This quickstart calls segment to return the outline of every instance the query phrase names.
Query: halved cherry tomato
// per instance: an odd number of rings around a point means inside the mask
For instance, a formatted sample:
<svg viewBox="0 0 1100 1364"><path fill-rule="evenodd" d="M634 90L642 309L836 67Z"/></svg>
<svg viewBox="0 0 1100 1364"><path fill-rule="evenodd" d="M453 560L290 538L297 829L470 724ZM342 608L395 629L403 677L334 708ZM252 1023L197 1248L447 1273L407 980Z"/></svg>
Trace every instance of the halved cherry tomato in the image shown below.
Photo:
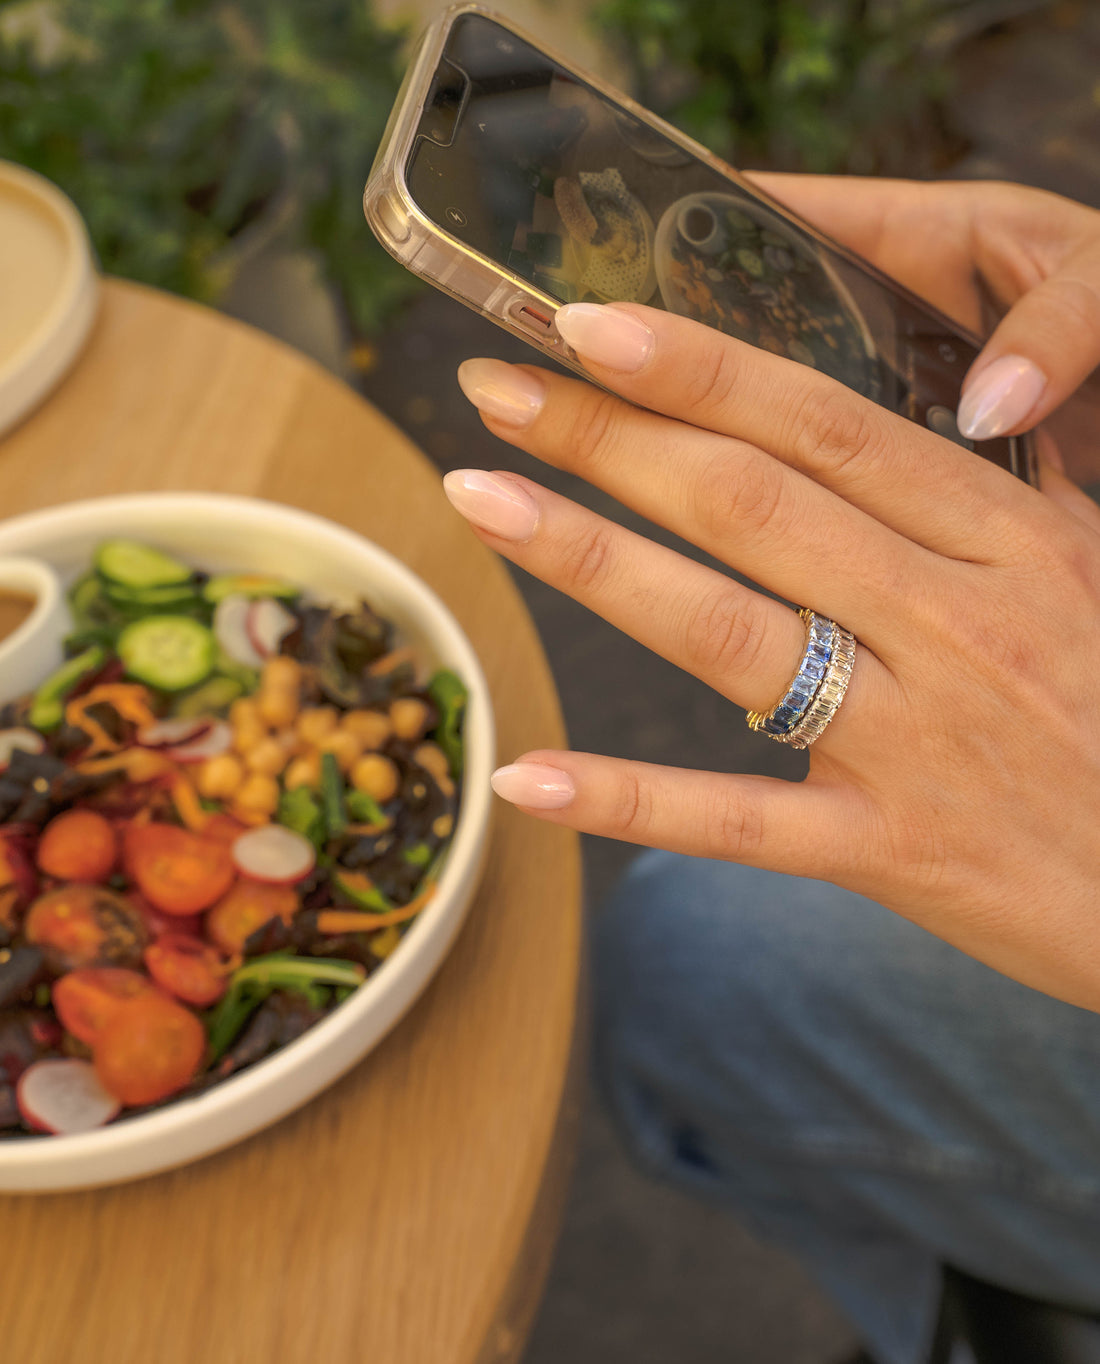
<svg viewBox="0 0 1100 1364"><path fill-rule="evenodd" d="M137 906L149 931L151 938L156 940L168 933L178 933L201 938L203 930L203 916L199 913L192 915L169 915L151 905L139 892L131 891L128 896Z"/></svg>
<svg viewBox="0 0 1100 1364"><path fill-rule="evenodd" d="M38 845L36 857L38 868L48 875L67 881L98 882L105 881L115 867L119 851L117 838L113 827L103 815L89 809L72 809L54 817L46 826Z"/></svg>
<svg viewBox="0 0 1100 1364"><path fill-rule="evenodd" d="M93 1049L103 1027L119 1009L135 998L154 991L155 987L150 979L142 973L124 968L104 967L86 967L67 972L52 987L52 1001L56 1012L66 1030Z"/></svg>
<svg viewBox="0 0 1100 1364"><path fill-rule="evenodd" d="M44 949L49 965L57 973L79 967L99 965L134 966L139 965L149 934L138 909L124 897L103 886L75 882L57 888L36 899L27 912L24 931L28 940Z"/></svg>
<svg viewBox="0 0 1100 1364"><path fill-rule="evenodd" d="M209 937L228 953L242 952L246 941L256 930L277 916L289 925L299 908L298 895L291 886L260 882L242 876L206 916L206 930Z"/></svg>
<svg viewBox="0 0 1100 1364"><path fill-rule="evenodd" d="M217 1001L226 991L228 980L228 963L218 949L199 938L181 933L167 933L145 949L145 963L154 980L173 996L198 1007L206 1007Z"/></svg>
<svg viewBox="0 0 1100 1364"><path fill-rule="evenodd" d="M243 833L247 831L248 827L230 815L223 812L212 812L203 828L203 837L219 842L231 844Z"/></svg>
<svg viewBox="0 0 1100 1364"><path fill-rule="evenodd" d="M125 1105L132 1106L154 1103L185 1087L200 1066L206 1047L206 1034L197 1017L183 1005L155 989L124 1004L99 1031L93 1054L95 1069L104 1087Z"/></svg>
<svg viewBox="0 0 1100 1364"><path fill-rule="evenodd" d="M125 861L142 893L154 907L170 915L189 915L207 908L224 895L234 880L235 872L228 844L174 825L159 823L133 824L125 832Z"/></svg>

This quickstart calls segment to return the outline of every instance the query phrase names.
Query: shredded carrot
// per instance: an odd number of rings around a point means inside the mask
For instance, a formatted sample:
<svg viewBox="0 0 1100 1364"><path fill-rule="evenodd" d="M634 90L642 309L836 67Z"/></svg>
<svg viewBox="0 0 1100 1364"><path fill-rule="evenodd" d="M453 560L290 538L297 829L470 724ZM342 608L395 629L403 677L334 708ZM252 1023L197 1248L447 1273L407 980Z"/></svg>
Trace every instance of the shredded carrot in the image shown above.
<svg viewBox="0 0 1100 1364"><path fill-rule="evenodd" d="M209 820L209 813L203 809L197 791L188 777L178 769L172 780L171 789L173 804L184 826L197 833L203 833Z"/></svg>
<svg viewBox="0 0 1100 1364"><path fill-rule="evenodd" d="M378 658L368 666L367 673L371 676L382 676L392 671L405 662L413 662L415 656L413 648L409 646L401 646Z"/></svg>
<svg viewBox="0 0 1100 1364"><path fill-rule="evenodd" d="M436 887L434 883L406 905L388 912L378 913L338 910L326 910L318 912L317 925L319 933L327 935L375 931L408 920L423 910L435 894Z"/></svg>
<svg viewBox="0 0 1100 1364"><path fill-rule="evenodd" d="M122 772L132 781L139 784L154 780L161 776L175 774L175 765L166 757L153 751L139 748L129 748L95 757L85 758L75 764L75 770L87 774L94 774L117 771Z"/></svg>
<svg viewBox="0 0 1100 1364"><path fill-rule="evenodd" d="M97 686L68 702L65 709L66 722L90 735L92 742L86 753L87 757L116 751L120 746L88 712L94 706L104 704L111 706L121 717L143 727L152 725L157 721L148 704L148 689L138 684L111 683Z"/></svg>
<svg viewBox="0 0 1100 1364"><path fill-rule="evenodd" d="M387 831L393 826L393 819L388 819L383 822L371 824L364 824L348 823L345 832L359 836L371 837Z"/></svg>

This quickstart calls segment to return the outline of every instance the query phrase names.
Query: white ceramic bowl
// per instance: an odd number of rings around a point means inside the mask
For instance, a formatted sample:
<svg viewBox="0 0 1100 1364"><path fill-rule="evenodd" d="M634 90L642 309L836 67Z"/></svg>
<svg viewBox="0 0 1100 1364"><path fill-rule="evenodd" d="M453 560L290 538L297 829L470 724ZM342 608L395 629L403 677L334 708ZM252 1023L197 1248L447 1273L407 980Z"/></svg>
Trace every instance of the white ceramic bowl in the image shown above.
<svg viewBox="0 0 1100 1364"><path fill-rule="evenodd" d="M170 493L118 496L65 505L0 522L0 555L32 555L54 566L67 582L85 568L96 543L112 535L143 539L210 571L245 570L277 574L297 581L322 600L341 602L363 595L416 649L426 665L448 665L469 687L463 795L454 837L436 896L414 922L398 948L347 1001L291 1045L205 1093L82 1135L0 1139L0 1191L35 1191L69 1189L121 1182L183 1164L236 1142L294 1110L338 1078L376 1045L420 994L443 959L463 919L478 880L487 835L494 747L493 722L487 685L471 645L448 610L421 580L391 555L347 529L307 513L260 500L219 495Z"/></svg>
<svg viewBox="0 0 1100 1364"><path fill-rule="evenodd" d="M32 597L36 603L30 613L13 632L0 641L0 705L28 692L60 665L63 659L62 638L70 627L71 620L58 574L53 567L41 560L24 556L0 556L0 592L7 591Z"/></svg>

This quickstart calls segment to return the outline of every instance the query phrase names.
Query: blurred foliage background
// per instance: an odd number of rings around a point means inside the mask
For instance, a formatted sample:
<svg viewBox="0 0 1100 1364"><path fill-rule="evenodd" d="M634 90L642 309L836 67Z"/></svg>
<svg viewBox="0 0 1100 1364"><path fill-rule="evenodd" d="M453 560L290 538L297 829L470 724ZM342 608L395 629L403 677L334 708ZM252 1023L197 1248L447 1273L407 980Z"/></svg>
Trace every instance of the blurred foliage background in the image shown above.
<svg viewBox="0 0 1100 1364"><path fill-rule="evenodd" d="M638 100L735 164L790 170L926 176L942 170L960 153L959 138L947 119L945 101L952 88L950 56L961 41L982 29L1041 6L1031 0L908 0L599 0L594 17L633 73Z"/></svg>
<svg viewBox="0 0 1100 1364"><path fill-rule="evenodd" d="M413 279L378 248L362 216L362 189L398 87L404 62L405 30L376 21L366 0L104 0L56 0L48 4L0 4L0 156L34 168L61 186L81 208L104 270L207 301L215 301L242 257L278 233L319 250L356 331L371 335L413 287Z"/></svg>
<svg viewBox="0 0 1100 1364"><path fill-rule="evenodd" d="M104 270L215 302L246 255L274 239L316 249L355 334L372 336L418 285L376 245L361 215L361 192L404 66L408 31L374 16L370 0L0 0L0 155L38 170L65 189L83 212ZM639 99L736 163L811 170L926 174L940 169L953 150L942 104L949 82L944 57L959 35L1036 2L1027 0L593 0L592 21L624 60Z"/></svg>

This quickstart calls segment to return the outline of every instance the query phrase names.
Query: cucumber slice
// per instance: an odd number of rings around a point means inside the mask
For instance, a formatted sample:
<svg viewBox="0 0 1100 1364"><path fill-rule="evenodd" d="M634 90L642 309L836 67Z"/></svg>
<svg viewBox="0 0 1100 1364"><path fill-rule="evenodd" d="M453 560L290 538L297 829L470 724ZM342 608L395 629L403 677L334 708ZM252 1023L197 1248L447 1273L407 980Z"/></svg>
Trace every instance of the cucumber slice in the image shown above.
<svg viewBox="0 0 1100 1364"><path fill-rule="evenodd" d="M207 581L203 589L203 595L208 602L216 604L229 595L242 595L252 599L270 597L292 601L302 594L298 585L277 577L256 573L243 573L213 576Z"/></svg>
<svg viewBox="0 0 1100 1364"><path fill-rule="evenodd" d="M194 576L190 568L172 557L150 546L126 539L113 539L100 544L95 552L93 561L96 569L103 577L128 588L148 588L188 582Z"/></svg>
<svg viewBox="0 0 1100 1364"><path fill-rule="evenodd" d="M105 595L115 605L128 611L153 610L162 613L197 604L202 600L189 584L174 584L145 587L128 587L108 581L104 586Z"/></svg>
<svg viewBox="0 0 1100 1364"><path fill-rule="evenodd" d="M212 632L200 622L190 617L175 615L154 615L134 622L123 630L118 640L117 650L128 674L158 689L173 692L195 686L212 672L217 648Z"/></svg>

